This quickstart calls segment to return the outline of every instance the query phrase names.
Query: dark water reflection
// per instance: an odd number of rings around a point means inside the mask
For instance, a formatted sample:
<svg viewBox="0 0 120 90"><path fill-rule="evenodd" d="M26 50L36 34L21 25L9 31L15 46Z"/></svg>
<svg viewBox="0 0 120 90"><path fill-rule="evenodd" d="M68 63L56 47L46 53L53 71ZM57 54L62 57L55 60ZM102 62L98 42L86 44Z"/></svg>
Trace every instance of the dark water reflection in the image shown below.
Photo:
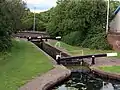
<svg viewBox="0 0 120 90"><path fill-rule="evenodd" d="M111 80L107 81L109 80L104 80L98 77L96 77L91 74L76 73L72 73L71 77L70 77L69 81L65 82L63 85L56 87L55 86L55 90L120 90L120 82L113 80Z"/></svg>

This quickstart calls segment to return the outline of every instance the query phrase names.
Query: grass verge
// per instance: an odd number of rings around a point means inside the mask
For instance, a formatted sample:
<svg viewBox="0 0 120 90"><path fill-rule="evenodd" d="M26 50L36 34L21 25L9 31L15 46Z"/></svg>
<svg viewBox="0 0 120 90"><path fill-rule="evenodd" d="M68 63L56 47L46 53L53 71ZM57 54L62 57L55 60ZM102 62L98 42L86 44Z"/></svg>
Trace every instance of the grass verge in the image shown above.
<svg viewBox="0 0 120 90"><path fill-rule="evenodd" d="M74 56L78 55L85 55L96 54L109 53L115 52L116 51L110 50L92 50L88 48L84 48L80 47L72 46L62 42L60 42L60 48L62 48L62 49L67 51L69 53ZM103 66L105 67L101 66L103 67L97 67L98 69L108 72L116 73L120 73L120 66ZM49 43L53 46L55 46L55 45L57 41L52 41ZM120 52L116 52L119 54L118 55L116 58L120 58ZM83 54L82 53L83 50Z"/></svg>
<svg viewBox="0 0 120 90"><path fill-rule="evenodd" d="M101 70L102 70L106 72L116 73L120 73L120 66L105 66L97 68Z"/></svg>
<svg viewBox="0 0 120 90"><path fill-rule="evenodd" d="M16 90L22 85L26 83L27 81L32 79L33 78L46 72L53 68L52 64L49 60L48 57L47 57L35 46L29 42L22 40L13 40L13 46L10 52L6 52L2 53L1 51L0 56L0 90Z"/></svg>
<svg viewBox="0 0 120 90"><path fill-rule="evenodd" d="M109 53L114 52L116 51L108 50L92 50L88 48L84 48L80 47L72 46L62 42L60 42L60 48L62 48L68 52L69 53L73 55L74 56L81 55L85 55L96 54ZM53 46L55 46L55 45L57 41L52 41L49 43ZM120 57L120 54L119 55Z"/></svg>

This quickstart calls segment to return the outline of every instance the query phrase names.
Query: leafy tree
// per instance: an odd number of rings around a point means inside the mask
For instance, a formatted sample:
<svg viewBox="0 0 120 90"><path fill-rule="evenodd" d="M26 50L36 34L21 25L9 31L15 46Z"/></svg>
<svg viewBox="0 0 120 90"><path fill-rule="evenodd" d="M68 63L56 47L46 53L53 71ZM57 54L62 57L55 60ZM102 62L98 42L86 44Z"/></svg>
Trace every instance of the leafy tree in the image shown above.
<svg viewBox="0 0 120 90"><path fill-rule="evenodd" d="M114 12L120 4L120 1L111 0L110 3L110 13L109 22L113 19L115 15L114 16Z"/></svg>
<svg viewBox="0 0 120 90"><path fill-rule="evenodd" d="M22 19L22 24L23 28L21 29L26 30L33 30L34 14L35 13L33 13L29 11L27 15L26 13ZM35 27L36 31L45 31L46 30L45 27L45 22L46 22L43 18L42 14L40 13L36 13L35 20L36 24L35 22L36 29Z"/></svg>
<svg viewBox="0 0 120 90"><path fill-rule="evenodd" d="M100 49L110 49L110 48L107 42L106 37L105 29L106 23L107 2L104 0L58 0L57 5L55 8L54 7L50 13L50 17L49 21L47 25L47 30L51 36L57 36L59 35L63 37L63 41L64 41L70 44L75 45L79 45L84 47L84 46L89 48ZM111 7L112 9L116 7L117 6L116 3L115 4L113 0L111 3L112 5L113 3L113 7ZM101 43L97 42L100 38ZM90 44L91 40L93 42ZM100 46L101 45L103 46Z"/></svg>
<svg viewBox="0 0 120 90"><path fill-rule="evenodd" d="M1 6L0 11L0 51L4 51L10 48L12 44L11 43L11 36L12 32L14 32L19 29L20 29L21 21L22 16L26 7L26 4L21 0L1 0L0 3L0 8Z"/></svg>

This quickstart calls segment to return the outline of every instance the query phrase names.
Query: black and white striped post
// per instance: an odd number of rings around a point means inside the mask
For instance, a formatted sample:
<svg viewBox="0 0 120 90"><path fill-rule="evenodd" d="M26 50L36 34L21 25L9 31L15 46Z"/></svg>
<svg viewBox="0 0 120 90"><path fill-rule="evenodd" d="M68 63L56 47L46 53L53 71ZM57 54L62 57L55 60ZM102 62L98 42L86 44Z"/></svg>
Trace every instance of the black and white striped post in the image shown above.
<svg viewBox="0 0 120 90"><path fill-rule="evenodd" d="M27 37L28 41L32 40L31 39L31 37Z"/></svg>
<svg viewBox="0 0 120 90"><path fill-rule="evenodd" d="M95 56L93 54L92 59L92 63L90 64L94 65L95 63Z"/></svg>
<svg viewBox="0 0 120 90"><path fill-rule="evenodd" d="M119 55L116 53L107 53L107 57L115 56Z"/></svg>
<svg viewBox="0 0 120 90"><path fill-rule="evenodd" d="M56 60L58 65L60 65L60 60L61 56L60 55L56 55Z"/></svg>
<svg viewBox="0 0 120 90"><path fill-rule="evenodd" d="M82 60L86 58L91 58L92 59L91 64L92 65L96 64L95 63L95 58L102 57L108 57L117 56L117 53L107 53L105 54L101 54L91 55L79 56L67 57L60 57L60 61L66 60L77 59L81 59Z"/></svg>
<svg viewBox="0 0 120 90"><path fill-rule="evenodd" d="M57 40L60 40L61 38L61 36L56 37Z"/></svg>

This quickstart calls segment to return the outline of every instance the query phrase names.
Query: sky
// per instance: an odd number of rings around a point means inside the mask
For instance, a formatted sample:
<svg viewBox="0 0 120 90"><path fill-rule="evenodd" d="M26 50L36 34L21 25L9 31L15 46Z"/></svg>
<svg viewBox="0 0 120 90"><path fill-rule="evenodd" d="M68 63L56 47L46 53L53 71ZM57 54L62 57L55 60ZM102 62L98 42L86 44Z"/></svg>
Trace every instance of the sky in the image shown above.
<svg viewBox="0 0 120 90"><path fill-rule="evenodd" d="M36 14L37 13L42 12L48 10L53 7L56 6L56 1L58 0L22 0L25 1L27 3L27 7L30 8L31 11L34 12L34 7L35 9Z"/></svg>
<svg viewBox="0 0 120 90"><path fill-rule="evenodd" d="M28 9L29 7L31 11L34 12L34 7L35 9L36 14L37 13L41 12L46 11L55 6L56 6L56 1L58 0L22 0L25 1L27 3ZM120 0L117 0L119 1L120 1Z"/></svg>

